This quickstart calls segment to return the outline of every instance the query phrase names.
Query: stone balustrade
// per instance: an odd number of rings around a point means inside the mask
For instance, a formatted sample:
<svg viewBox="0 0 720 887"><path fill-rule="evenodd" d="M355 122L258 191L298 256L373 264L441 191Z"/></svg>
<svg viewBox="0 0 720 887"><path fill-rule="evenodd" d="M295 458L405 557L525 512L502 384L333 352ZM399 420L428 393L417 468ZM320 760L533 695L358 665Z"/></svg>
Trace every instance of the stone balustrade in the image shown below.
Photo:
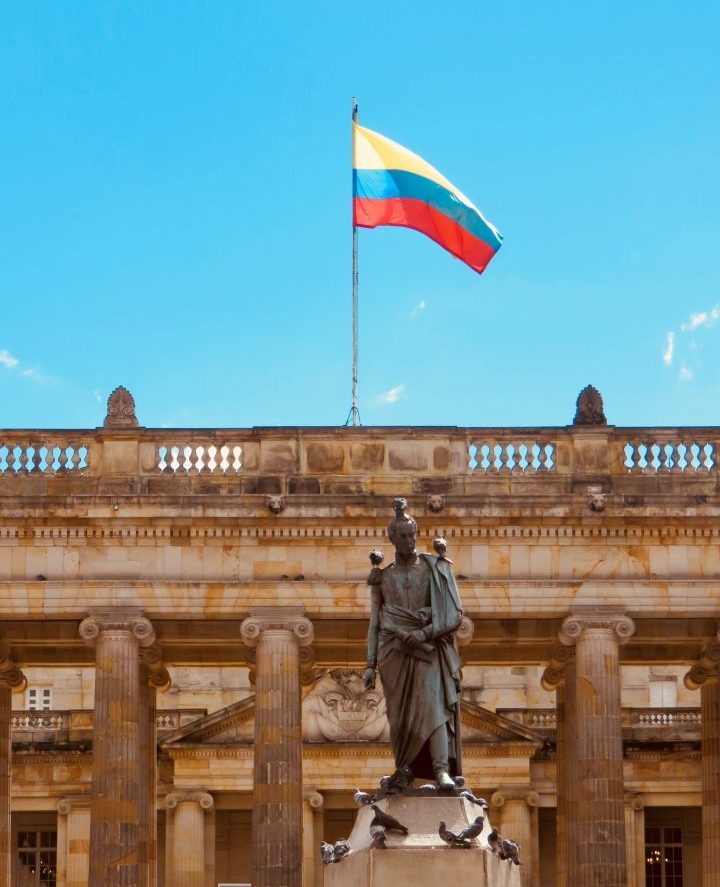
<svg viewBox="0 0 720 887"><path fill-rule="evenodd" d="M0 430L0 480L4 491L32 478L71 478L84 491L103 491L103 482L123 478L145 479L144 492L169 492L181 483L198 492L215 492L229 485L234 492L271 494L365 492L384 478L392 492L440 494L468 493L506 477L518 481L552 483L553 477L566 491L568 478L651 478L682 475L684 480L707 481L716 476L720 428L621 428L613 426L563 426L540 428L370 428L154 429L139 427L68 431ZM213 487L192 482L194 478L213 480Z"/></svg>
<svg viewBox="0 0 720 887"><path fill-rule="evenodd" d="M701 722L701 713L700 708L677 707L679 708L622 708L622 728L650 729L667 728L687 728L699 733ZM535 709L498 709L498 714L538 731L554 731L557 725L556 710L551 708Z"/></svg>
<svg viewBox="0 0 720 887"><path fill-rule="evenodd" d="M91 738L93 726L93 711L85 709L73 710L32 711L12 712L11 721L14 742L53 742L82 741ZM174 710L161 710L156 713L156 727L160 735L176 730L206 715L206 709L178 709Z"/></svg>

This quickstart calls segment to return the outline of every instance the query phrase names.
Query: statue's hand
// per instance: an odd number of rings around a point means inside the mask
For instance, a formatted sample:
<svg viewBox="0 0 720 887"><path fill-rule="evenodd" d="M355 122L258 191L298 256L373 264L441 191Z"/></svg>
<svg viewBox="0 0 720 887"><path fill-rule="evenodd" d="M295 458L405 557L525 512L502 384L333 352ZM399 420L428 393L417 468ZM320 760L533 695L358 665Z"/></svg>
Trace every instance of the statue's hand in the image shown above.
<svg viewBox="0 0 720 887"><path fill-rule="evenodd" d="M376 677L376 671L373 667L368 667L365 671L363 677L363 682L365 690L375 689Z"/></svg>
<svg viewBox="0 0 720 887"><path fill-rule="evenodd" d="M406 633L403 639L407 646L412 647L418 646L426 641L426 637L425 633L422 629L418 629L411 632Z"/></svg>

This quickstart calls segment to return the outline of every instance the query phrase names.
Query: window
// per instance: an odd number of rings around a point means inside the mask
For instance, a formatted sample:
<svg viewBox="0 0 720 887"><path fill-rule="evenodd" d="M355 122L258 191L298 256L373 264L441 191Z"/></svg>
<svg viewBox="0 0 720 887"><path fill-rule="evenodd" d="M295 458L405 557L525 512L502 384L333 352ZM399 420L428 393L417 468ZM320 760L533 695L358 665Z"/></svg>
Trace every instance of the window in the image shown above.
<svg viewBox="0 0 720 887"><path fill-rule="evenodd" d="M683 887L682 829L675 827L653 827L646 829L645 835L646 853L646 887Z"/></svg>
<svg viewBox="0 0 720 887"><path fill-rule="evenodd" d="M664 677L651 676L649 681L650 701L650 707L656 708L677 707L677 681L675 677Z"/></svg>
<svg viewBox="0 0 720 887"><path fill-rule="evenodd" d="M45 829L40 830L28 829L17 832L17 852L16 887L56 887L57 834L55 830Z"/></svg>
<svg viewBox="0 0 720 887"><path fill-rule="evenodd" d="M51 710L51 690L48 688L30 688L27 692L27 710L32 711L47 711Z"/></svg>

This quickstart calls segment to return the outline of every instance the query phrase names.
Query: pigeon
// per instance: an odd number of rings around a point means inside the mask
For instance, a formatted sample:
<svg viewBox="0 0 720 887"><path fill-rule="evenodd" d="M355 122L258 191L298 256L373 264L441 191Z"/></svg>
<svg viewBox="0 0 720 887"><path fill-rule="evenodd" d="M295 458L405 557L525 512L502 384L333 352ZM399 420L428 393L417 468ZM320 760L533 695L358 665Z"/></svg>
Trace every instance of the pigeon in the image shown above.
<svg viewBox="0 0 720 887"><path fill-rule="evenodd" d="M384 776L380 781L380 789L387 794L399 794L410 787L414 779L411 769L407 767L396 770L392 776Z"/></svg>
<svg viewBox="0 0 720 887"><path fill-rule="evenodd" d="M372 848L378 848L385 849L387 845L386 840L386 831L384 827L380 825L374 825L370 827L370 834L372 838Z"/></svg>
<svg viewBox="0 0 720 887"><path fill-rule="evenodd" d="M487 837L488 844L490 848L493 853L497 853L500 847L500 843L501 839L496 829L493 828Z"/></svg>
<svg viewBox="0 0 720 887"><path fill-rule="evenodd" d="M485 808L489 808L486 799L476 797L470 790L462 790L458 796L463 798L467 800L473 804Z"/></svg>
<svg viewBox="0 0 720 887"><path fill-rule="evenodd" d="M371 828L377 825L381 826L389 831L392 830L400 832L406 835L409 834L409 830L394 817L380 809L376 804L372 804L371 807L375 814L373 819L370 824Z"/></svg>
<svg viewBox="0 0 720 887"><path fill-rule="evenodd" d="M481 834L484 824L484 816L479 816L475 818L474 822L469 825L458 834L458 839L462 841L473 840L473 841Z"/></svg>
<svg viewBox="0 0 720 887"><path fill-rule="evenodd" d="M323 864L327 865L334 862L334 845L324 841L322 841L320 845L321 853Z"/></svg>
<svg viewBox="0 0 720 887"><path fill-rule="evenodd" d="M351 849L346 839L341 839L334 844L333 851L333 862L337 863L350 853Z"/></svg>
<svg viewBox="0 0 720 887"><path fill-rule="evenodd" d="M354 795L354 799L355 803L359 806L365 806L370 804L374 802L375 796L368 793L362 791L358 788Z"/></svg>
<svg viewBox="0 0 720 887"><path fill-rule="evenodd" d="M438 834L443 841L452 847L471 847L470 843L466 841L460 836L447 829L445 821L440 821Z"/></svg>
<svg viewBox="0 0 720 887"><path fill-rule="evenodd" d="M519 845L515 842L509 839L502 839L501 848L498 855L499 855L501 859L509 859L516 865L520 865L519 851L520 849Z"/></svg>

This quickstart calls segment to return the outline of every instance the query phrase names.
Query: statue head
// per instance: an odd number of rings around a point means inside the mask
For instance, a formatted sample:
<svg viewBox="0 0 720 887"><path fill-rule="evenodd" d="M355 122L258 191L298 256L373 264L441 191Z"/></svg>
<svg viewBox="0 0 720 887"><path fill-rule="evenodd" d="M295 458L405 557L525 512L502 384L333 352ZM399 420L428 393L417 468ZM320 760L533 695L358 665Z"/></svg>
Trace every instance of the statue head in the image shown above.
<svg viewBox="0 0 720 887"><path fill-rule="evenodd" d="M414 553L416 544L417 528L416 521L407 513L407 502L405 498L398 497L393 500L393 507L395 514L388 526L388 536L399 554L408 556Z"/></svg>

